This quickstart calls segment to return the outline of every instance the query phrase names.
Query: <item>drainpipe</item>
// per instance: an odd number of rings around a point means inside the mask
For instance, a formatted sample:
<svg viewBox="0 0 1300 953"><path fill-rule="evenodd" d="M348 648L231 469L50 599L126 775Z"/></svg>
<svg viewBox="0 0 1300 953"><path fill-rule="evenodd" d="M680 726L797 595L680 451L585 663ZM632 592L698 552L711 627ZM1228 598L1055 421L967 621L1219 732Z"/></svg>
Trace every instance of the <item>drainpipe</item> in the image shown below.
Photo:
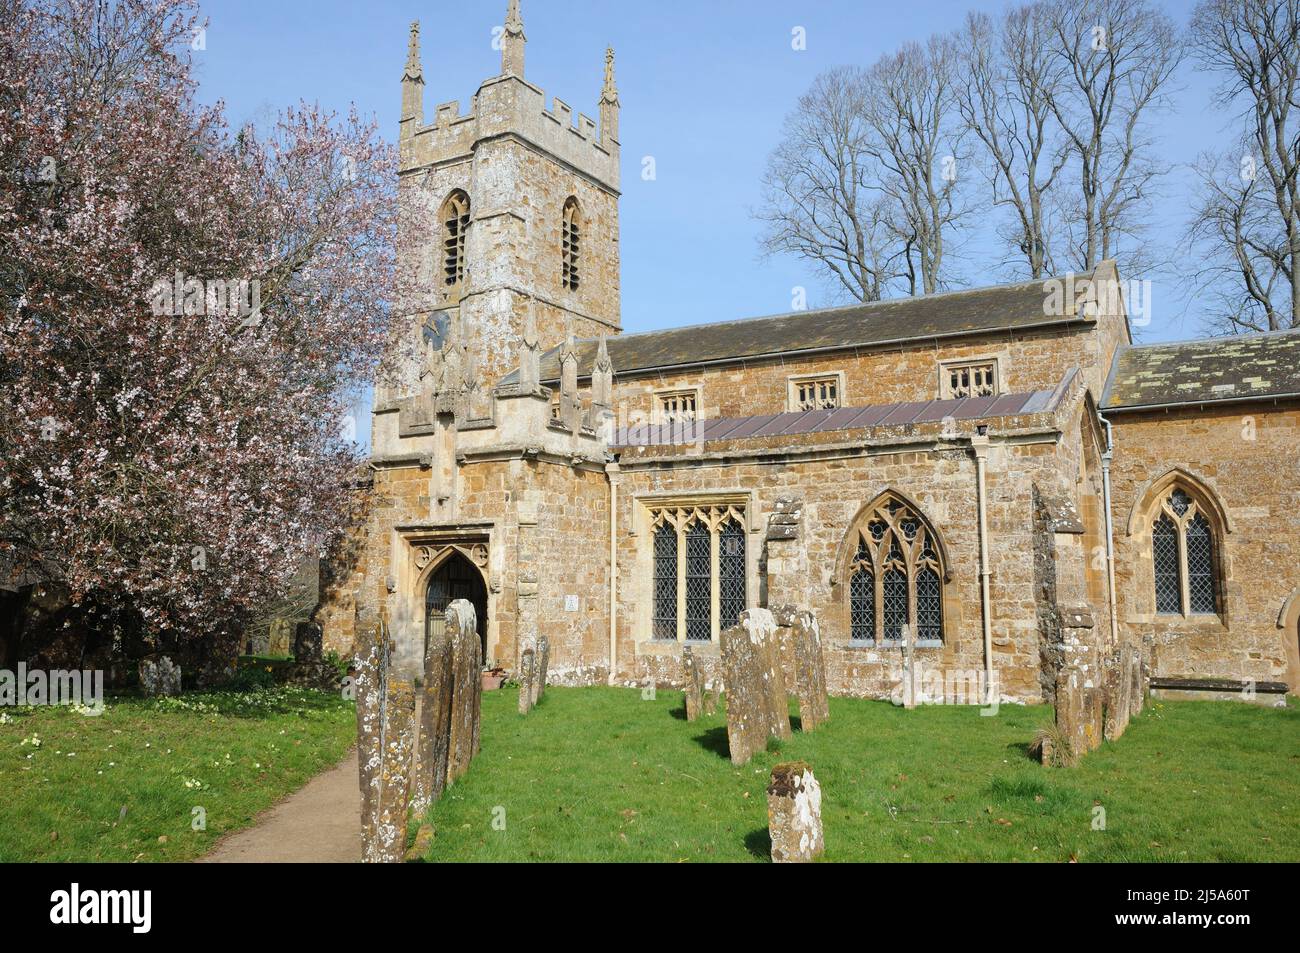
<svg viewBox="0 0 1300 953"><path fill-rule="evenodd" d="M1112 510L1111 497L1111 465L1113 457L1113 436L1111 422L1098 412L1098 418L1104 427L1106 435L1106 443L1102 458L1103 488L1103 504L1105 512L1105 535L1108 584L1108 604L1111 626L1111 649L1116 648L1119 640L1118 630Z"/></svg>
<svg viewBox="0 0 1300 953"><path fill-rule="evenodd" d="M609 618L608 647L609 665L608 682L611 686L615 684L617 655L616 644L617 625L616 620L617 592L617 488L619 480L619 470L617 462L612 462L606 467L609 483L609 505L610 511L609 534L609 603L608 612Z"/></svg>
<svg viewBox="0 0 1300 953"><path fill-rule="evenodd" d="M969 439L976 460L977 474L977 507L979 528L981 601L986 687L986 704L993 704L997 701L993 696L995 681L992 647L990 591L990 565L988 539L986 488L986 466L989 442L987 425L979 425L977 434Z"/></svg>

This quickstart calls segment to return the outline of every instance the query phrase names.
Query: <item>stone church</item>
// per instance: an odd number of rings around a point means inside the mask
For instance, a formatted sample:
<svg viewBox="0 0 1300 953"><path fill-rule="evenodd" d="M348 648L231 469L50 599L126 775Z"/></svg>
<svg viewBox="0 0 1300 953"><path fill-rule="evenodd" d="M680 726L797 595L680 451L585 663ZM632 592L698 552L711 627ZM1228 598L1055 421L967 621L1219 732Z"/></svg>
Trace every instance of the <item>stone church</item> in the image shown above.
<svg viewBox="0 0 1300 953"><path fill-rule="evenodd" d="M540 634L549 636L552 680L569 684L677 684L685 645L709 677L718 677L718 637L746 607L808 606L820 621L831 693L886 698L897 685L904 641L930 671L974 673L1004 701L1048 701L1063 655L1075 651L1095 667L1126 645L1139 651L1154 690L1272 699L1300 682L1300 332L1136 346L1115 261L1103 261L1090 273L911 298L629 334L620 324L620 106L610 50L594 120L525 79L525 32L516 0L511 0L501 39L501 73L483 82L469 105L425 105L417 26L413 24L400 101L401 200L439 211L415 268L430 297L403 329L420 347L401 384L376 389L364 519L329 561L320 618L327 648L349 653L359 630L386 618L405 662L418 666L427 632L455 597L475 603L486 660L509 671Z"/></svg>

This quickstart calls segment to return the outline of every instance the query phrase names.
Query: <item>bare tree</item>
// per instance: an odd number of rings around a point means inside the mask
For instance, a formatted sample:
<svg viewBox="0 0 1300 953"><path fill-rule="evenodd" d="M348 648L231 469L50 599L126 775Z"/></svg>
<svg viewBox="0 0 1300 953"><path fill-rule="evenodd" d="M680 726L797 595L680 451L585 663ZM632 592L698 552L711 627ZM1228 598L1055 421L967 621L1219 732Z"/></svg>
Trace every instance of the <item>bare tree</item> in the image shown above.
<svg viewBox="0 0 1300 953"><path fill-rule="evenodd" d="M787 119L781 143L772 153L764 179L764 204L756 216L767 225L762 247L769 253L790 252L815 263L842 291L859 300L877 300L891 293L931 293L944 287L946 244L962 213L956 201L962 127L956 104L955 45L951 38L933 38L927 45L910 44L865 70L843 66L820 75Z"/></svg>
<svg viewBox="0 0 1300 953"><path fill-rule="evenodd" d="M958 106L965 122L982 143L989 161L993 206L1009 210L1008 221L999 226L999 234L1013 256L1022 259L1031 278L1040 278L1054 269L1055 227L1051 192L1069 156L1052 110L1052 96L1060 97L1062 77L1058 61L1050 51L1051 23L1047 9L1038 3L1011 9L995 20L983 13L969 14L963 35L964 49L961 61L961 81L956 85Z"/></svg>
<svg viewBox="0 0 1300 953"><path fill-rule="evenodd" d="M883 57L866 72L863 103L881 171L881 188L890 201L891 229L902 248L908 294L929 294L945 288L944 266L947 239L964 214L958 200L958 173L967 158L960 151L964 127L960 120L956 94L958 49L951 36L934 36L924 45L908 43L897 53Z"/></svg>
<svg viewBox="0 0 1300 953"><path fill-rule="evenodd" d="M1087 271L1101 260L1118 256L1124 239L1138 237L1145 227L1154 182L1165 171L1150 158L1144 118L1168 104L1167 88L1184 54L1181 39L1171 19L1144 0L1048 0L1042 8L1050 23L1050 52L1061 75L1047 90L1049 104L1072 149L1071 166L1078 173L1079 189L1065 204L1070 258L1075 266ZM1130 260L1140 250L1129 245Z"/></svg>
<svg viewBox="0 0 1300 953"><path fill-rule="evenodd" d="M885 200L876 181L875 150L864 114L862 73L857 68L841 67L819 75L786 120L782 140L770 156L763 181L764 203L757 216L767 227L761 245L767 253L791 253L812 262L842 292L860 301L877 301L897 274L898 253L888 251Z"/></svg>
<svg viewBox="0 0 1300 953"><path fill-rule="evenodd" d="M1200 275L1223 305L1219 318L1228 331L1261 331L1300 327L1300 120L1300 0L1202 0L1192 19L1193 44L1201 63L1225 77L1218 96L1225 105L1243 104L1244 137L1236 156L1203 156L1200 163L1201 201L1189 235L1205 251L1206 265Z"/></svg>

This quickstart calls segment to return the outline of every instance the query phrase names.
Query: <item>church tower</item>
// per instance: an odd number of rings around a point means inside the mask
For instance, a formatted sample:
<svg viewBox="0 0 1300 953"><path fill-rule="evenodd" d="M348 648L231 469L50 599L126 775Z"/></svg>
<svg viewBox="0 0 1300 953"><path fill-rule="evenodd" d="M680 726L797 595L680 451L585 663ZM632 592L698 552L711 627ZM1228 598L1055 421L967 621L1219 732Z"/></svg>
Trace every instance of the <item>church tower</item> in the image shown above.
<svg viewBox="0 0 1300 953"><path fill-rule="evenodd" d="M598 122L580 113L575 120L572 107L557 97L547 107L544 91L525 79L525 31L518 0L509 0L504 24L493 31L501 52L500 74L482 82L465 114L456 101L438 104L426 118L418 22L412 25L402 86L400 200L418 209L424 240L411 243L404 266L419 275L420 299L406 309L427 348L439 349L449 337L459 342L485 388L517 366L525 326L533 327L542 350L563 342L568 329L577 337L595 337L620 331L618 102L612 50L606 50Z"/></svg>

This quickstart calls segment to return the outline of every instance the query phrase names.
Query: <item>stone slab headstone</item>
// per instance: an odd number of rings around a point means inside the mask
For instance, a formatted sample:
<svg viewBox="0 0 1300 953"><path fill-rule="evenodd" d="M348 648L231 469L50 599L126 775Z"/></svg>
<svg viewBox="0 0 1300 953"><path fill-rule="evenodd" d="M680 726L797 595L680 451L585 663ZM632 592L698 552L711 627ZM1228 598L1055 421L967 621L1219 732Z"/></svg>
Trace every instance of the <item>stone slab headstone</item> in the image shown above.
<svg viewBox="0 0 1300 953"><path fill-rule="evenodd" d="M809 765L804 762L788 762L776 765L772 770L767 795L771 858L774 863L803 863L815 861L823 853L824 843L821 816L821 789Z"/></svg>
<svg viewBox="0 0 1300 953"><path fill-rule="evenodd" d="M704 713L707 715L715 715L721 703L721 683L715 679L705 695L704 704Z"/></svg>
<svg viewBox="0 0 1300 953"><path fill-rule="evenodd" d="M291 619L275 618L269 623L269 637L266 655L270 657L286 657L291 654L294 629L294 624Z"/></svg>
<svg viewBox="0 0 1300 953"><path fill-rule="evenodd" d="M544 695L549 663L549 637L542 636L538 639L532 685L532 699L531 703L534 708Z"/></svg>
<svg viewBox="0 0 1300 953"><path fill-rule="evenodd" d="M439 800L446 786L449 753L452 689L452 657L451 644L444 630L440 632L431 632L426 645L420 716L416 779L413 788L412 807L418 816L424 814L431 805Z"/></svg>
<svg viewBox="0 0 1300 953"><path fill-rule="evenodd" d="M693 722L698 718L703 708L701 677L691 646L684 646L682 652L682 658L684 689L684 698L687 722Z"/></svg>
<svg viewBox="0 0 1300 953"><path fill-rule="evenodd" d="M390 662L393 649L387 619L383 617L359 646L356 685L359 775L362 799L362 858L364 862L401 862L406 846L407 825L412 789L412 762L415 744L415 693L413 683L397 674Z"/></svg>
<svg viewBox="0 0 1300 953"><path fill-rule="evenodd" d="M138 666L140 692L146 697L177 696L181 694L182 686L182 675L180 667L166 655L157 655L141 659Z"/></svg>
<svg viewBox="0 0 1300 953"><path fill-rule="evenodd" d="M476 617L473 605L468 600L458 599L448 605L445 615L445 630L451 644L453 662L451 724L448 766L448 782L454 781L467 771L470 763L479 750L480 734L482 647L476 629Z"/></svg>
<svg viewBox="0 0 1300 953"><path fill-rule="evenodd" d="M829 719L829 711L824 654L818 622L814 613L806 608L794 614L789 628L794 656L795 693L798 700L801 731L811 731Z"/></svg>
<svg viewBox="0 0 1300 953"><path fill-rule="evenodd" d="M535 680L535 652L531 649L525 649L521 656L520 662L518 710L520 714L527 714L533 706L533 688Z"/></svg>
<svg viewBox="0 0 1300 953"><path fill-rule="evenodd" d="M722 662L727 693L727 721L730 756L733 764L740 765L747 763L757 751L765 750L768 737L787 738L791 736L786 695L775 648L776 625L770 610L758 608L742 611L737 625L724 631L721 636Z"/></svg>

